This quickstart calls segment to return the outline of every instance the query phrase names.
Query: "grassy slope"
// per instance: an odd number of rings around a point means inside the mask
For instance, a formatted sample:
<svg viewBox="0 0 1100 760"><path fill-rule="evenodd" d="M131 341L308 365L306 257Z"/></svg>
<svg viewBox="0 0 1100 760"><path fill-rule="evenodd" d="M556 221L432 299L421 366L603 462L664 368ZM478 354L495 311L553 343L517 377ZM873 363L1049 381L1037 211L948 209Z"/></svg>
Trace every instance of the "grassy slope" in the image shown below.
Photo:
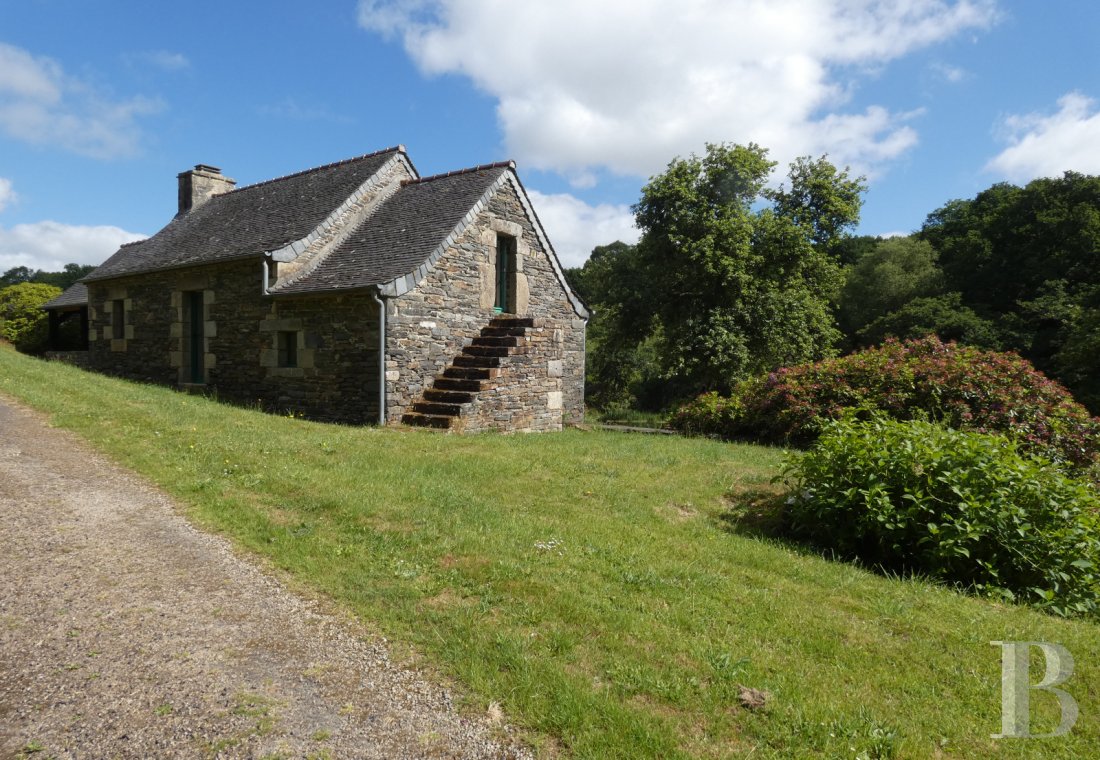
<svg viewBox="0 0 1100 760"><path fill-rule="evenodd" d="M676 438L572 431L556 435L452 437L428 432L339 427L261 414L35 361L0 346L0 390L50 413L55 424L72 429L179 498L194 519L219 531L350 609L465 683L475 704L500 701L512 719L533 730L547 751L562 745L580 757L718 757L745 754L768 757L993 757L1087 757L1100 741L1100 627L972 600L922 583L885 579L778 545L727 533L720 518L724 493L771 478L780 458L775 450ZM990 640L1060 641L1076 657L1077 673L1064 687L1081 702L1081 719L1070 738L993 742L1000 723L1000 653ZM766 710L753 713L737 706L738 684L767 690L773 695ZM1033 730L1050 730L1057 719L1052 696L1034 695Z"/></svg>

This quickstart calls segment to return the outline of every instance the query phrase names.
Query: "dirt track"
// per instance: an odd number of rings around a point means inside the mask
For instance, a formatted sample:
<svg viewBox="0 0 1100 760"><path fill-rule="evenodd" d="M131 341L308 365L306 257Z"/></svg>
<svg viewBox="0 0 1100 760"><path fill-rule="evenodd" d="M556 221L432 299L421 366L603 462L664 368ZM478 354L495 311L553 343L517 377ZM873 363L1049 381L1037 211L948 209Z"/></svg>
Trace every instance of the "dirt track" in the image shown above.
<svg viewBox="0 0 1100 760"><path fill-rule="evenodd" d="M49 428L41 417L0 396L0 757L66 758L273 757L301 758L528 757L492 718L470 720L455 713L447 691L390 662L384 642L288 593L273 579L234 555L224 540L197 531L178 515L167 497L95 453L69 433Z"/></svg>

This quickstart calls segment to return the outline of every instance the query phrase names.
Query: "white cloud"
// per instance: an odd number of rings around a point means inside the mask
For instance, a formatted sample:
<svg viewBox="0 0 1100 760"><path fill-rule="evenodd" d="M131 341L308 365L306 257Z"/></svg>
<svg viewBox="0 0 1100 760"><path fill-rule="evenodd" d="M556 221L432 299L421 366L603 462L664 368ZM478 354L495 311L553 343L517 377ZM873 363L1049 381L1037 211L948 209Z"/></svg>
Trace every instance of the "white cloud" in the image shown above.
<svg viewBox="0 0 1100 760"><path fill-rule="evenodd" d="M130 232L114 226L96 226L72 225L51 221L44 221L35 223L17 224L10 228L0 227L0 273L19 266L48 271L60 271L66 263L91 264L98 265L115 252L121 244L145 238L142 234Z"/></svg>
<svg viewBox="0 0 1100 760"><path fill-rule="evenodd" d="M1053 116L1036 113L1010 116L1004 120L1003 127L1010 146L988 162L985 169L1020 183L1039 177L1061 176L1067 169L1088 174L1100 174L1100 115L1096 101L1076 92L1071 92L1058 100L1059 110Z"/></svg>
<svg viewBox="0 0 1100 760"><path fill-rule="evenodd" d="M0 176L0 211L3 211L6 206L17 199L17 195L14 191L11 181Z"/></svg>
<svg viewBox="0 0 1100 760"><path fill-rule="evenodd" d="M0 130L16 140L39 145L55 145L82 155L105 159L131 155L137 152L142 135L137 118L162 110L159 101L139 96L123 100L114 99L85 82L66 75L59 64L49 58L37 57L20 48L0 43Z"/></svg>
<svg viewBox="0 0 1100 760"><path fill-rule="evenodd" d="M189 59L184 55L180 53L163 50L151 51L140 54L141 58L155 66L167 71L179 71L189 68L191 64Z"/></svg>
<svg viewBox="0 0 1100 760"><path fill-rule="evenodd" d="M529 189L528 194L538 215L563 266L568 267L580 266L586 261L594 247L618 241L635 244L639 237L639 231L634 225L634 218L629 206L612 204L590 205L569 194L545 194Z"/></svg>
<svg viewBox="0 0 1100 760"><path fill-rule="evenodd" d="M957 84L966 80L970 77L970 73L965 69L942 62L938 62L931 65L931 72L938 78L951 84Z"/></svg>
<svg viewBox="0 0 1100 760"><path fill-rule="evenodd" d="M701 151L705 142L756 142L772 149L773 157L784 163L798 155L830 153L834 161L866 172L910 149L918 137L902 115L879 106L845 111L859 76L907 53L994 23L994 0L727 0L600 0L559 0L553 3L503 3L498 0L360 0L359 21L364 28L386 35L400 35L407 52L425 74L461 73L498 100L498 115L510 153L524 163L582 179L592 167L606 167L618 173L645 177L662 169L674 156Z"/></svg>

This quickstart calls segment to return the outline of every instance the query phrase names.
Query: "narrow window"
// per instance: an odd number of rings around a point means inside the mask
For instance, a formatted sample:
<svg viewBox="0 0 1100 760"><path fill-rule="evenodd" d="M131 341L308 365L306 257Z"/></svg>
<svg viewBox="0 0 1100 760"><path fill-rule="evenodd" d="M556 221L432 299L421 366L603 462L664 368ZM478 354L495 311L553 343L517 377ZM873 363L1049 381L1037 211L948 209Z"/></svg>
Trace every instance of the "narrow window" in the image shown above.
<svg viewBox="0 0 1100 760"><path fill-rule="evenodd" d="M124 300L120 299L112 300L112 337L115 339L125 339L125 305Z"/></svg>
<svg viewBox="0 0 1100 760"><path fill-rule="evenodd" d="M204 295L202 291L187 291L183 293L184 305L184 319L185 375L190 383L197 384L205 383L204 355L205 351L204 318Z"/></svg>
<svg viewBox="0 0 1100 760"><path fill-rule="evenodd" d="M497 236L496 277L496 294L494 306L496 313L513 311L512 302L514 287L514 274L516 266L516 239L502 234Z"/></svg>
<svg viewBox="0 0 1100 760"><path fill-rule="evenodd" d="M292 368L298 366L298 333L295 331L278 331L278 366Z"/></svg>

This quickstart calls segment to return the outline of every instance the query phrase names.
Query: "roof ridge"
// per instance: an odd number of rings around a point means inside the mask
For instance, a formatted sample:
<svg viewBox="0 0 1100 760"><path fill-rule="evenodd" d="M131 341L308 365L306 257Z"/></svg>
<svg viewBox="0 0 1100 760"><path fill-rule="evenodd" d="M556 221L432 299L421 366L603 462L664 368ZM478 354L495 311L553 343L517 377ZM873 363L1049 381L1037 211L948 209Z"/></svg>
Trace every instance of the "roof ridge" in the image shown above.
<svg viewBox="0 0 1100 760"><path fill-rule="evenodd" d="M224 193L214 194L217 196L226 195L252 189L285 180L302 176L307 174L337 167L388 153L406 153L406 148L402 143L394 146L366 154L303 170L290 174L262 181L230 190Z"/></svg>
<svg viewBox="0 0 1100 760"><path fill-rule="evenodd" d="M483 164L467 168L414 179L403 180L402 185L408 185L425 183L435 180L497 168L505 168L516 169L516 164L514 160L506 160L487 164Z"/></svg>

